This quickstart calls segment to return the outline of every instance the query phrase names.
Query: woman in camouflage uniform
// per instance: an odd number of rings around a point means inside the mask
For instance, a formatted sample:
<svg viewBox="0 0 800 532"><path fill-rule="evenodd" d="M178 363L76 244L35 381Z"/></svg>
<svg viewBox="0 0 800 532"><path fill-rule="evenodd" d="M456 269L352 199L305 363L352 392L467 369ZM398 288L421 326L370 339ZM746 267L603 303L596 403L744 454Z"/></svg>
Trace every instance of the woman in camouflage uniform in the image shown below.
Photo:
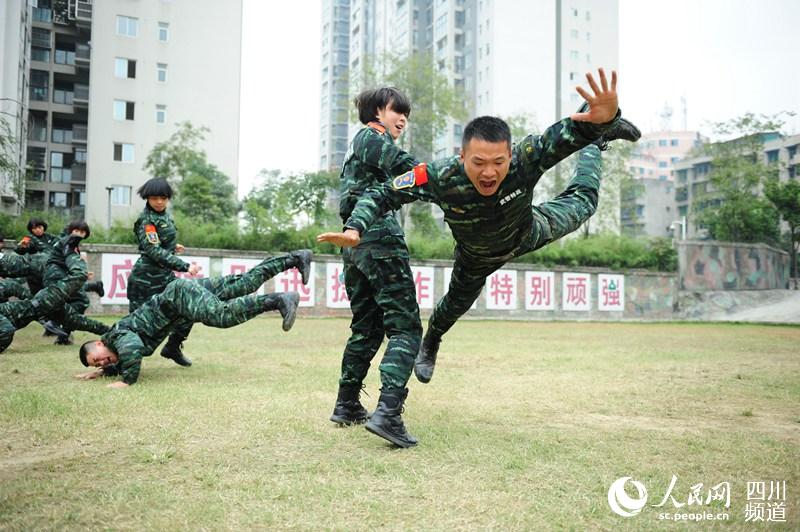
<svg viewBox="0 0 800 532"><path fill-rule="evenodd" d="M141 255L133 267L128 283L127 294L129 301L129 312L132 313L156 294L163 292L167 285L176 279L174 271L187 272L194 274L199 273L199 266L190 264L180 259L177 254L183 252L183 246L177 243L177 230L173 219L166 209L173 194L172 188L164 178L151 178L137 192L146 202L144 209L134 224L134 231ZM191 366L191 361L182 354L182 342L187 338L191 328L192 323L185 323L175 327L161 352L162 357L171 359L181 366Z"/></svg>

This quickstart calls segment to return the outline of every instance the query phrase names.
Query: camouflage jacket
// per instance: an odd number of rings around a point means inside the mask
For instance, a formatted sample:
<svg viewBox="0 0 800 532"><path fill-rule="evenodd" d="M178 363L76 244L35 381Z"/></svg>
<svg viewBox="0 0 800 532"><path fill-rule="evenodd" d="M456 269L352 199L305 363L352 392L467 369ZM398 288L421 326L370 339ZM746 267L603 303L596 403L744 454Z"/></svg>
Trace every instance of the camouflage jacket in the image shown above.
<svg viewBox="0 0 800 532"><path fill-rule="evenodd" d="M344 223L349 217L354 207L364 191L373 186L391 182L392 177L412 169L419 162L394 144L394 140L381 124L372 121L368 126L361 129L354 137L344 163L340 177L340 215ZM388 243L396 242L403 243L403 231L390 208L375 217L368 230L362 231L362 243L377 241Z"/></svg>
<svg viewBox="0 0 800 532"><path fill-rule="evenodd" d="M100 338L107 347L118 355L119 360L115 365L104 370L105 375L120 374L123 381L129 384L134 384L138 379L140 371L142 357L151 355L165 337L165 331L172 327L175 318L166 314L162 309L162 295L158 293L135 311L115 323L109 331Z"/></svg>
<svg viewBox="0 0 800 532"><path fill-rule="evenodd" d="M42 278L44 287L47 287L67 277L68 273L67 256L65 253L66 241L72 236L65 233L61 233L59 240L49 253ZM76 247L75 250L79 255L80 250ZM68 255L74 255L71 251ZM32 260L32 264L36 262Z"/></svg>
<svg viewBox="0 0 800 532"><path fill-rule="evenodd" d="M24 236L15 248L15 252L19 254L33 254L45 252L49 252L56 247L60 238L45 232L41 237L31 234Z"/></svg>
<svg viewBox="0 0 800 532"><path fill-rule="evenodd" d="M175 255L177 240L177 229L173 220L166 210L160 213L153 210L148 206L146 206L134 224L134 231L141 256L134 269L133 275L137 268L146 267L150 270L164 270L168 272L179 271L183 272L187 271L190 265Z"/></svg>
<svg viewBox="0 0 800 532"><path fill-rule="evenodd" d="M416 185L412 174L406 179L401 176L389 182L382 183L365 191L344 226L364 232L383 211L399 208L402 204L420 200L437 204L444 212L444 218L451 230L458 246L476 257L497 258L507 256L517 249L530 231L533 223L532 204L533 190L544 172L568 156L596 140L608 129L616 124L618 117L606 124L598 125L564 119L548 128L542 135L529 135L513 148L509 172L494 195L487 197L480 195L468 178L458 156L436 161L427 167L427 183Z"/></svg>

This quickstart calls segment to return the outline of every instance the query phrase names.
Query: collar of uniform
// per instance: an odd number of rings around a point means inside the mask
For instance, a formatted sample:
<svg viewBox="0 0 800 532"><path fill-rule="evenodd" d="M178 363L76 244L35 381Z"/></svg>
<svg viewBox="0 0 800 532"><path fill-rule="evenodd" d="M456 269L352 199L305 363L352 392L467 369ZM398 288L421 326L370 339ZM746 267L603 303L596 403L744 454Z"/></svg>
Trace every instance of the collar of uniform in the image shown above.
<svg viewBox="0 0 800 532"><path fill-rule="evenodd" d="M367 128L368 127L375 130L381 134L385 133L386 130L384 125L377 121L372 121L367 124Z"/></svg>

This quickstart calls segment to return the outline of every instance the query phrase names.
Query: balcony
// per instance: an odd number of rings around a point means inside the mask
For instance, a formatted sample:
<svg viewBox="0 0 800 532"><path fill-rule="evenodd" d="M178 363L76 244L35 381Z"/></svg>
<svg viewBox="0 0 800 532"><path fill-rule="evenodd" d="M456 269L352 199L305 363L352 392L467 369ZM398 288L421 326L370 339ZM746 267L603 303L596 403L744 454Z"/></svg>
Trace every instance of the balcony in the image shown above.
<svg viewBox="0 0 800 532"><path fill-rule="evenodd" d="M88 69L90 64L91 54L91 49L89 45L83 44L77 44L75 52L75 66L78 68Z"/></svg>
<svg viewBox="0 0 800 532"><path fill-rule="evenodd" d="M73 144L86 144L88 137L88 126L80 124L74 124L72 130L72 140Z"/></svg>
<svg viewBox="0 0 800 532"><path fill-rule="evenodd" d="M73 99L74 105L81 107L88 107L89 99L89 86L82 84L74 84L74 95Z"/></svg>
<svg viewBox="0 0 800 532"><path fill-rule="evenodd" d="M69 0L69 15L71 19L75 21L78 26L87 28L91 28L92 12L92 0Z"/></svg>
<svg viewBox="0 0 800 532"><path fill-rule="evenodd" d="M28 131L28 140L30 141L47 142L47 127L31 127Z"/></svg>
<svg viewBox="0 0 800 532"><path fill-rule="evenodd" d="M82 182L86 181L86 164L74 164L71 168L71 183Z"/></svg>

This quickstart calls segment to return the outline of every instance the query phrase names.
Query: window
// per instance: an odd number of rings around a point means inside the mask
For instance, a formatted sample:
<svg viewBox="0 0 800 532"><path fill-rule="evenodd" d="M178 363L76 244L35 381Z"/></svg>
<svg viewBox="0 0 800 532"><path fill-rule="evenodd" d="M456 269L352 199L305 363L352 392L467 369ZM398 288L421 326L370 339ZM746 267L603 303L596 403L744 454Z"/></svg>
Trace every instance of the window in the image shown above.
<svg viewBox="0 0 800 532"><path fill-rule="evenodd" d="M586 38L587 42L591 42L591 34L590 32L586 32Z"/></svg>
<svg viewBox="0 0 800 532"><path fill-rule="evenodd" d="M667 140L665 139L659 139L658 144L659 147L663 147L667 146Z"/></svg>
<svg viewBox="0 0 800 532"><path fill-rule="evenodd" d="M131 191L131 186L125 186L113 185L110 196L111 205L130 205Z"/></svg>
<svg viewBox="0 0 800 532"><path fill-rule="evenodd" d="M570 72L569 75L569 79L570 81L574 81L578 79L577 73L575 72Z"/></svg>
<svg viewBox="0 0 800 532"><path fill-rule="evenodd" d="M116 57L115 60L115 77L122 79L135 79L136 75L136 60Z"/></svg>
<svg viewBox="0 0 800 532"><path fill-rule="evenodd" d="M671 139L670 142L670 146L679 146L679 139Z"/></svg>
<svg viewBox="0 0 800 532"><path fill-rule="evenodd" d="M126 16L118 15L116 18L116 31L118 35L122 35L132 37L136 37L138 32L138 19Z"/></svg>
<svg viewBox="0 0 800 532"><path fill-rule="evenodd" d="M586 21L590 21L591 19L591 15L589 10L586 11L586 15L585 17Z"/></svg>
<svg viewBox="0 0 800 532"><path fill-rule="evenodd" d="M50 175L50 181L57 183L69 183L71 179L71 154L56 152L51 152L50 163L51 168Z"/></svg>
<svg viewBox="0 0 800 532"><path fill-rule="evenodd" d="M668 167L668 163L665 161L659 161L658 163L658 167L661 168L666 168Z"/></svg>
<svg viewBox="0 0 800 532"><path fill-rule="evenodd" d="M779 158L779 150L771 150L766 153L767 157L767 161L768 163L777 162Z"/></svg>
<svg viewBox="0 0 800 532"><path fill-rule="evenodd" d="M113 118L116 120L134 120L134 102L125 101L121 100L114 100L113 105Z"/></svg>
<svg viewBox="0 0 800 532"><path fill-rule="evenodd" d="M570 53L570 58L574 60L578 60L579 56L579 52L576 50L571 50Z"/></svg>
<svg viewBox="0 0 800 532"><path fill-rule="evenodd" d="M161 83L166 83L167 79L167 64L163 63L157 63L157 81Z"/></svg>
<svg viewBox="0 0 800 532"><path fill-rule="evenodd" d="M574 29L570 31L570 33L572 38L576 39L579 37L579 33L578 30Z"/></svg>
<svg viewBox="0 0 800 532"><path fill-rule="evenodd" d="M86 153L87 153L85 149L75 149L74 151L74 155L75 163L85 164L86 162Z"/></svg>
<svg viewBox="0 0 800 532"><path fill-rule="evenodd" d="M159 124L166 124L166 105L156 105L156 122Z"/></svg>
<svg viewBox="0 0 800 532"><path fill-rule="evenodd" d="M114 143L113 148L114 146L113 160L119 162L130 163L134 162L134 144L118 143Z"/></svg>
<svg viewBox="0 0 800 532"><path fill-rule="evenodd" d="M50 207L54 207L67 208L67 192L50 192L49 199L49 203Z"/></svg>
<svg viewBox="0 0 800 532"><path fill-rule="evenodd" d="M162 42L167 42L169 39L169 23L163 22L158 22L158 40Z"/></svg>

